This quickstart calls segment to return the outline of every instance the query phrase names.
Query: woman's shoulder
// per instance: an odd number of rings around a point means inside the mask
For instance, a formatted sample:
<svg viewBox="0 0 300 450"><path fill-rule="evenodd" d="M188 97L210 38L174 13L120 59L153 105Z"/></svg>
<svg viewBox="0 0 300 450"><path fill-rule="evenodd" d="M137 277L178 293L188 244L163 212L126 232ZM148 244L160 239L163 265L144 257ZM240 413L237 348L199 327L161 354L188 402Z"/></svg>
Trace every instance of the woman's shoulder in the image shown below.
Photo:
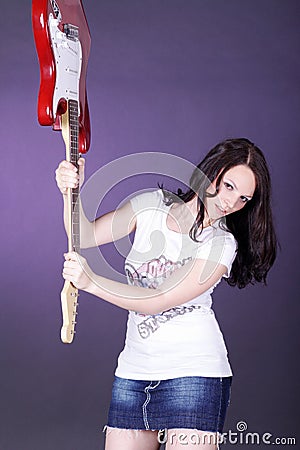
<svg viewBox="0 0 300 450"><path fill-rule="evenodd" d="M207 260L225 265L227 268L227 275L224 277L229 277L230 270L232 263L235 258L237 250L237 242L233 234L229 231L222 227L221 223L215 223L210 229L203 233L203 240L199 244L197 249L196 258L204 259Z"/></svg>
<svg viewBox="0 0 300 450"><path fill-rule="evenodd" d="M217 220L211 227L205 228L202 232L200 236L199 244L202 245L206 243L224 245L230 247L235 250L237 247L237 242L234 236L224 225L221 220Z"/></svg>

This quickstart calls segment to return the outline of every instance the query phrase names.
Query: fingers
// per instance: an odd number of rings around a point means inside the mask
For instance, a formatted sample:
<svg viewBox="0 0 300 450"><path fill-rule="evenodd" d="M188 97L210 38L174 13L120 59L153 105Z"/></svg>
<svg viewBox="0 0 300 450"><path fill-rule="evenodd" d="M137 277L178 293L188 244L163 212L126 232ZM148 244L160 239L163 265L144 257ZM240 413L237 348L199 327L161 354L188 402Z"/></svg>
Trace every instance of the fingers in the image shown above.
<svg viewBox="0 0 300 450"><path fill-rule="evenodd" d="M69 280L71 275L73 278L75 275L79 275L81 271L81 264L80 266L78 255L74 252L69 252L64 254L65 261L63 267L63 273L62 273L64 278L66 279L67 276Z"/></svg>
<svg viewBox="0 0 300 450"><path fill-rule="evenodd" d="M85 163L85 159L81 157L78 161L79 171L79 183L80 187L81 187L84 181L84 177Z"/></svg>
<svg viewBox="0 0 300 450"><path fill-rule="evenodd" d="M66 193L68 188L73 188L77 187L79 181L79 177L77 173L77 169L73 164L69 162L64 160L59 165L55 172L55 176L58 188L59 188L63 195L64 194Z"/></svg>
<svg viewBox="0 0 300 450"><path fill-rule="evenodd" d="M62 194L66 194L68 188L76 188L79 184L82 184L84 175L84 169L85 161L83 157L78 160L79 170L78 174L78 170L72 163L65 160L61 162L55 172L55 176L58 187L62 193Z"/></svg>
<svg viewBox="0 0 300 450"><path fill-rule="evenodd" d="M80 278L81 272L78 267L69 267L67 262L65 262L63 268L62 275L65 280L68 280L74 283L78 282L78 281Z"/></svg>
<svg viewBox="0 0 300 450"><path fill-rule="evenodd" d="M78 253L74 252L66 252L68 253L64 253L64 257L66 261L79 261L79 257Z"/></svg>
<svg viewBox="0 0 300 450"><path fill-rule="evenodd" d="M69 252L64 254L65 261L63 266L63 270L62 274L64 279L70 281L79 289L85 289L89 287L91 283L91 279L87 273L87 261L76 252Z"/></svg>
<svg viewBox="0 0 300 450"><path fill-rule="evenodd" d="M76 269L78 266L78 262L77 262L70 260L69 261L65 261L64 264L64 268L71 269Z"/></svg>

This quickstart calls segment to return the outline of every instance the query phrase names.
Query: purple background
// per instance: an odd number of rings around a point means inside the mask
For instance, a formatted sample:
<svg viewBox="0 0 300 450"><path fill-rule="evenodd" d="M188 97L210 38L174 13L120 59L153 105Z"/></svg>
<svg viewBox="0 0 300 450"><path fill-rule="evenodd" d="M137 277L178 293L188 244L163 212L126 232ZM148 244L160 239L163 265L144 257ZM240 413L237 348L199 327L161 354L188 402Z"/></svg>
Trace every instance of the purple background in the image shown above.
<svg viewBox="0 0 300 450"><path fill-rule="evenodd" d="M298 256L299 241L298 237L299 91L299 2L291 0L209 0L94 1L85 0L84 5L92 36L92 45L88 73L88 89L92 128L92 147L87 157L87 177L104 164L129 153L153 151L172 153L197 163L216 142L228 137L248 137L264 150L272 172L274 213L282 249L269 277L268 287L256 286L239 291L222 284L215 292L215 310L225 337L234 374L232 398L224 430L235 431L238 420L247 421L249 431L261 433L268 432L276 436L296 436L299 412L295 390L299 387L298 356L299 329ZM2 203L1 325L0 329L1 389L0 450L94 450L102 448L102 428L105 423L116 359L123 343L127 313L84 293L80 297L78 332L73 345L63 345L59 340L61 273L66 241L62 223L62 202L54 180L54 170L65 154L60 134L38 125L36 112L39 72L31 28L30 2L13 0L2 5L1 69ZM126 194L140 187L162 181L162 177L153 176L128 180L121 188L112 190L103 206L103 211L114 208ZM121 270L121 263L109 245L105 247L106 256Z"/></svg>

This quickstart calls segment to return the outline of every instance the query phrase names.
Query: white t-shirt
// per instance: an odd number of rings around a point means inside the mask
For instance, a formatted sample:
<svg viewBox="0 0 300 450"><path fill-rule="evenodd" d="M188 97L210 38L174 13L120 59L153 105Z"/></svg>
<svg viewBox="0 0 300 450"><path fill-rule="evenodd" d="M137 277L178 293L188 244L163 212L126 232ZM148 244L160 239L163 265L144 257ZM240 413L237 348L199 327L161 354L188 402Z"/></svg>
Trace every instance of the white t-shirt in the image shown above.
<svg viewBox="0 0 300 450"><path fill-rule="evenodd" d="M138 380L155 380L170 379L185 376L197 376L220 377L231 376L232 372L228 359L224 339L213 311L211 293L220 280L214 286L199 296L179 306L155 315L146 315L129 310L124 350L120 353L115 374L120 377ZM217 220L212 226L204 228L200 236L201 242L196 244L187 234L182 234L171 230L167 227L166 220L170 207L164 204L162 190L139 194L130 200L137 219L137 223L133 245L125 261L125 270L129 284L151 288L155 288L175 270L194 258L216 261L226 266L228 270L224 276L228 277L236 252L237 244L232 234L221 229Z"/></svg>

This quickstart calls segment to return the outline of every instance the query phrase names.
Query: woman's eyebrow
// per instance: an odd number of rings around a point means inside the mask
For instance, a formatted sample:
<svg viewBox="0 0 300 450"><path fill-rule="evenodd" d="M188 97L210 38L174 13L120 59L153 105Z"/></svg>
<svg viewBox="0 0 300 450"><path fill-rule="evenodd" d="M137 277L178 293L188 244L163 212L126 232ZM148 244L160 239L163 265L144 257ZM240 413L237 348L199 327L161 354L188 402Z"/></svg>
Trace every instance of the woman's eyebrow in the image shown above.
<svg viewBox="0 0 300 450"><path fill-rule="evenodd" d="M237 187L234 182L230 179L227 178L228 181L231 182L235 189L237 189ZM254 196L252 195L245 195L247 194L243 195L244 197L251 198Z"/></svg>

